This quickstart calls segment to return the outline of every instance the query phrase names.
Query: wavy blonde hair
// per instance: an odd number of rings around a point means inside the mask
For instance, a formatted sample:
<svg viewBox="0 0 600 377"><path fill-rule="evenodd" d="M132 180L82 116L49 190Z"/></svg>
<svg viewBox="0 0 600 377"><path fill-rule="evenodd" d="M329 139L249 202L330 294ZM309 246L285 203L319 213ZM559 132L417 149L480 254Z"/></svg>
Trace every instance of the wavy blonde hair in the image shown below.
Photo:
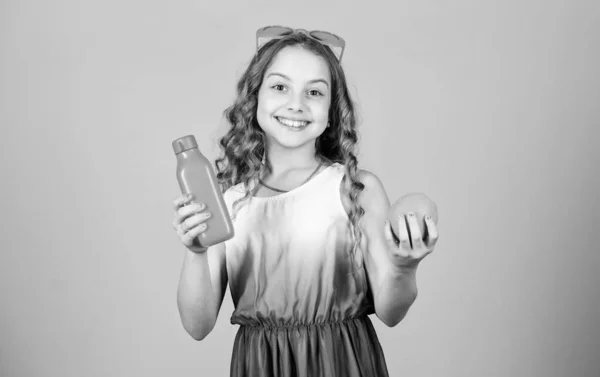
<svg viewBox="0 0 600 377"><path fill-rule="evenodd" d="M329 112L330 125L316 140L316 157L322 161L339 162L345 166L345 184L350 186L349 196L352 206L349 216L355 241L352 253L356 254L362 238L358 223L365 210L358 204L358 196L365 186L359 181L356 153L358 138L356 117L353 102L350 97L344 72L336 57L329 48L303 34L297 33L278 39L271 40L256 53L237 85L237 97L232 105L224 111L224 115L232 127L219 141L223 156L215 160L217 171L217 178L223 192L242 182L245 188L245 195L233 203L235 219L239 203L252 195L251 182L256 182L263 168L263 158L266 152L265 144L266 136L257 121L258 94L266 71L280 50L289 46L300 46L324 58L330 70L332 83L332 97ZM267 158L264 167L270 172L272 170ZM357 258L361 265L363 258Z"/></svg>

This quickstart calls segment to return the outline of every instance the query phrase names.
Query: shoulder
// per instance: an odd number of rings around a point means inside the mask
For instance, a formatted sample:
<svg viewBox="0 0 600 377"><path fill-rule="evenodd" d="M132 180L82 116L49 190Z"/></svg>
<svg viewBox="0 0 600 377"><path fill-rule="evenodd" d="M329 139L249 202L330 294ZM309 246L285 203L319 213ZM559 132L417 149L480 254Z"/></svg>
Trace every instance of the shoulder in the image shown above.
<svg viewBox="0 0 600 377"><path fill-rule="evenodd" d="M239 199L244 197L245 195L245 188L242 182L238 184L228 188L223 194L223 197L228 207L231 207L234 202Z"/></svg>
<svg viewBox="0 0 600 377"><path fill-rule="evenodd" d="M358 179L364 186L364 188L359 195L358 200L360 206L364 209L366 213L369 212L385 210L389 207L389 200L382 182L376 174L366 169L358 169ZM344 206L349 210L350 206L350 202L348 197L349 189L348 183L347 185L342 185L342 197L344 202Z"/></svg>
<svg viewBox="0 0 600 377"><path fill-rule="evenodd" d="M359 197L359 202L366 211L374 206L378 207L385 205L388 200L383 184L379 177L374 173L365 169L359 169L358 174L359 179L364 186L364 188Z"/></svg>
<svg viewBox="0 0 600 377"><path fill-rule="evenodd" d="M364 185L364 188L360 195L359 199L368 199L373 196L378 196L386 193L382 182L376 174L368 170L364 169L357 169L357 177L360 182ZM347 193L349 190L349 186L347 183L344 188ZM346 169L342 165L342 169Z"/></svg>
<svg viewBox="0 0 600 377"><path fill-rule="evenodd" d="M244 187L243 183L239 183L239 184L230 187L223 193L224 197L229 198L235 197L244 193Z"/></svg>
<svg viewBox="0 0 600 377"><path fill-rule="evenodd" d="M358 169L358 177L360 181L364 184L366 190L372 190L383 189L383 185L381 181L378 176L374 173L368 170L364 169Z"/></svg>

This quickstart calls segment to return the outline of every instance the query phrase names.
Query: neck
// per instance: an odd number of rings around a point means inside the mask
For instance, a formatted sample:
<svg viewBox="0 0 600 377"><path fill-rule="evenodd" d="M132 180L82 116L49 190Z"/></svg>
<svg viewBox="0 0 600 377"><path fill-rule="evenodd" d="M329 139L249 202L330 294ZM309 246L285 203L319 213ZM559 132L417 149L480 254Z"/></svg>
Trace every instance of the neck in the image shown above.
<svg viewBox="0 0 600 377"><path fill-rule="evenodd" d="M271 175L275 175L276 176L291 170L315 168L321 160L317 157L315 149L313 145L312 148L301 148L293 150L286 149L279 147L273 147L268 149L268 159L272 169Z"/></svg>

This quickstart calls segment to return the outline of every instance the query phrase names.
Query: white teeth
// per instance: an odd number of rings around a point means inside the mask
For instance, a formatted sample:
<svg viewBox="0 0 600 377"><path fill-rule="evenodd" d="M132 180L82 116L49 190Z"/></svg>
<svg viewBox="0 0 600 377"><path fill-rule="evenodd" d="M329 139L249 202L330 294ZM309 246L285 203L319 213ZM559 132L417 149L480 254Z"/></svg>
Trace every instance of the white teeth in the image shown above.
<svg viewBox="0 0 600 377"><path fill-rule="evenodd" d="M300 121L290 120L285 118L279 117L277 117L278 121L283 124L290 127L299 128L305 127L308 123L307 121Z"/></svg>

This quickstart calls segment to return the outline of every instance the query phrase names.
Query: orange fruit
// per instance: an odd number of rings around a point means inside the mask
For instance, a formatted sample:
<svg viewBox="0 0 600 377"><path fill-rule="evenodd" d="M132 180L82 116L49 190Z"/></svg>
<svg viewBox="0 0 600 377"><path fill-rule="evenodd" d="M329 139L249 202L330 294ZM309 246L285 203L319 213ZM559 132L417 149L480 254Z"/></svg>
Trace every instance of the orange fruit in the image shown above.
<svg viewBox="0 0 600 377"><path fill-rule="evenodd" d="M398 224L401 216L404 217L410 212L414 212L417 218L417 222L420 226L421 234L424 238L426 235L426 225L424 219L426 215L430 215L433 221L437 226L438 220L438 213L436 204L424 194L420 193L410 193L403 196L392 205L388 211L388 219L390 222L396 241L398 240Z"/></svg>

